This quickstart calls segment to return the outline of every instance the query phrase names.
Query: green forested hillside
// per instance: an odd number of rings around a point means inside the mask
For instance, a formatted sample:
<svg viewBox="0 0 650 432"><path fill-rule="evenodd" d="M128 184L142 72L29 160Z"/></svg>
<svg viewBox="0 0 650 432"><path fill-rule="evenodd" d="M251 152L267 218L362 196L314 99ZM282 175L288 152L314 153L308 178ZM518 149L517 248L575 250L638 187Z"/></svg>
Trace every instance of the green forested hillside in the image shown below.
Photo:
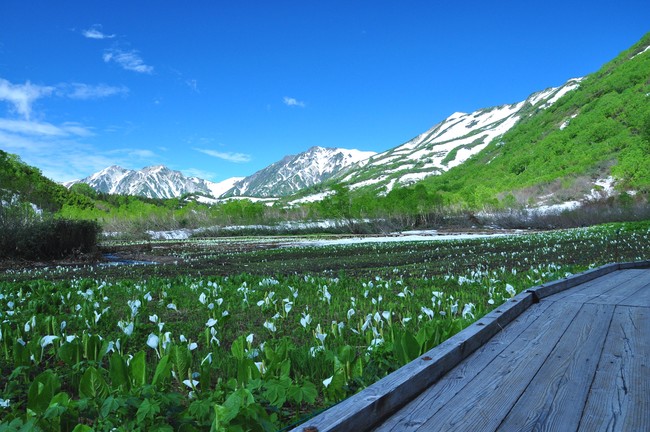
<svg viewBox="0 0 650 432"><path fill-rule="evenodd" d="M65 204L80 207L90 207L93 203L82 195L70 191L63 186L43 176L39 170L26 164L16 155L0 150L0 197L6 203L32 203L42 210L54 212L60 210Z"/></svg>
<svg viewBox="0 0 650 432"><path fill-rule="evenodd" d="M439 176L427 179L424 183L429 190L442 194L447 202L463 203L472 206L525 203L537 201L540 196L552 193L567 198L579 199L592 185L593 180L613 175L620 190L632 190L645 194L650 190L650 50L645 50L650 44L650 32L635 45L582 81L579 88L567 94L549 108L532 112L501 138L494 141L483 151L467 162Z"/></svg>

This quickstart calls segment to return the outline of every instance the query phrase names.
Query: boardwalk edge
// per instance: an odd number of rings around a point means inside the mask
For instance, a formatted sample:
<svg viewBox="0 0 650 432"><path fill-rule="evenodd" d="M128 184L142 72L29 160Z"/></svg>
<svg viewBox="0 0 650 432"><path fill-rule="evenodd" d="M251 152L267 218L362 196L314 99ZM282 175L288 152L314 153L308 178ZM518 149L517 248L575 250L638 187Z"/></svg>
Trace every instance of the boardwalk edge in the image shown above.
<svg viewBox="0 0 650 432"><path fill-rule="evenodd" d="M418 395L485 343L532 305L543 298L621 269L650 268L650 260L643 261L607 264L556 281L545 283L522 292L452 337L411 362L347 399L293 429L292 432L313 431L365 431L380 423Z"/></svg>

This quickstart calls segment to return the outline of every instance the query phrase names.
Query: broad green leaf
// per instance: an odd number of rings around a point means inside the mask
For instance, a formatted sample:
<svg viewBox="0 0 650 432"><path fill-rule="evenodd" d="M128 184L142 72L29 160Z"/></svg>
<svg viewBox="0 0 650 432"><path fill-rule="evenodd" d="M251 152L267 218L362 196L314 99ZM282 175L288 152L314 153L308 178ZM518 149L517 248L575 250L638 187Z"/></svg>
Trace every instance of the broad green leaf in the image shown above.
<svg viewBox="0 0 650 432"><path fill-rule="evenodd" d="M57 375L52 370L47 370L36 377L30 386L28 393L28 397L27 408L37 414L43 414L48 407L53 397L60 389L60 381Z"/></svg>
<svg viewBox="0 0 650 432"><path fill-rule="evenodd" d="M420 352L420 346L418 342L411 332L406 329L402 334L400 342L403 351L405 356L405 364L413 360L419 356Z"/></svg>
<svg viewBox="0 0 650 432"><path fill-rule="evenodd" d="M119 353L114 353L110 359L110 367L109 374L111 381L113 389L118 389L121 385L127 392L131 387L131 383L130 381L128 368L124 359Z"/></svg>
<svg viewBox="0 0 650 432"><path fill-rule="evenodd" d="M143 400L138 409L136 415L138 423L144 423L145 419L149 418L153 419L160 411L160 407L158 403L147 398Z"/></svg>
<svg viewBox="0 0 650 432"><path fill-rule="evenodd" d="M172 366L169 361L169 355L164 355L159 361L155 371L152 383L155 387L161 384L170 377L171 370Z"/></svg>
<svg viewBox="0 0 650 432"><path fill-rule="evenodd" d="M31 366L30 355L29 350L19 342L15 340L13 347L14 367L23 366Z"/></svg>
<svg viewBox="0 0 650 432"><path fill-rule="evenodd" d="M317 390L314 384L306 380L302 385L291 385L287 393L288 398L293 402L297 404L300 404L304 402L309 403L314 403L316 398L318 394Z"/></svg>
<svg viewBox="0 0 650 432"><path fill-rule="evenodd" d="M64 343L59 347L58 351L58 355L61 360L70 366L73 366L80 362L82 357L82 349L81 342L76 339L70 342Z"/></svg>
<svg viewBox="0 0 650 432"><path fill-rule="evenodd" d="M341 347L338 349L338 357L342 362L346 363L351 362L354 360L355 356L355 350L350 345L346 345Z"/></svg>
<svg viewBox="0 0 650 432"><path fill-rule="evenodd" d="M245 344L246 344L244 336L239 336L233 343L231 347L231 351L234 357L240 361L242 361L245 357Z"/></svg>
<svg viewBox="0 0 650 432"><path fill-rule="evenodd" d="M100 352L102 348L102 341L98 335L90 335L84 334L83 341L84 355L87 360L97 362L100 358Z"/></svg>
<svg viewBox="0 0 650 432"><path fill-rule="evenodd" d="M183 380L188 378L188 372L191 365L191 359L192 361L191 353L187 347L177 345L173 345L170 350L170 354L169 355L175 371L179 380Z"/></svg>
<svg viewBox="0 0 650 432"><path fill-rule="evenodd" d="M291 384L291 379L283 376L282 378L278 379L272 379L266 382L264 386L266 389L264 393L264 397L268 400L270 404L279 408L286 402L287 397L287 393Z"/></svg>
<svg viewBox="0 0 650 432"><path fill-rule="evenodd" d="M130 373L133 383L135 387L140 387L146 384L146 356L144 351L140 351L135 354L130 363Z"/></svg>
<svg viewBox="0 0 650 432"><path fill-rule="evenodd" d="M108 385L97 369L91 366L86 371L83 375L79 387L79 393L82 398L98 399L102 401L108 396L109 390Z"/></svg>
<svg viewBox="0 0 650 432"><path fill-rule="evenodd" d="M102 417L106 418L119 408L121 404L119 400L112 396L110 396L105 399L100 411Z"/></svg>
<svg viewBox="0 0 650 432"><path fill-rule="evenodd" d="M74 432L94 432L92 428L86 425L80 424L79 424L71 431Z"/></svg>

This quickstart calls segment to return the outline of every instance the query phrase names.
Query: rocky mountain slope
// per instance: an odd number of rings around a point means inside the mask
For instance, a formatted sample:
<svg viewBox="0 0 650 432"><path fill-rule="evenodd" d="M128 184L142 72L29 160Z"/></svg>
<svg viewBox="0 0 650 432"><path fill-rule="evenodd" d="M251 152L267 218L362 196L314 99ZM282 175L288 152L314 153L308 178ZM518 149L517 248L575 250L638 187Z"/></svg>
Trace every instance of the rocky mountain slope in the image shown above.
<svg viewBox="0 0 650 432"><path fill-rule="evenodd" d="M617 194L625 193L624 200L635 196L639 199L647 199L650 189L650 32L636 44L580 81L579 86L554 102L550 107L534 104L514 127L492 142L478 154L440 176L427 178L422 185L445 196L448 202L462 202L472 205L506 205L552 204L570 201L584 201L612 190Z"/></svg>
<svg viewBox="0 0 650 432"><path fill-rule="evenodd" d="M65 187L69 187L77 183L86 183L97 191L112 194L133 195L151 198L174 198L190 193L198 193L213 196L220 194L231 188L234 182L241 178L232 178L220 183L216 183L194 177L186 177L179 171L171 170L163 165L146 167L141 170L131 170L116 166L112 166L83 179L66 183Z"/></svg>
<svg viewBox="0 0 650 432"><path fill-rule="evenodd" d="M386 193L398 186L404 186L415 183L429 176L440 174L462 163L485 148L492 140L501 136L513 127L522 119L551 106L566 93L579 87L580 78L567 81L564 85L532 94L526 100L513 104L483 109L468 114L458 112L453 114L427 131L399 146L371 157L362 167L352 170L340 180L352 190L367 187L375 189L380 193Z"/></svg>
<svg viewBox="0 0 650 432"><path fill-rule="evenodd" d="M104 193L141 196L151 198L173 198L189 193L198 193L217 198L239 197L243 196L258 198L280 197L293 194L304 188L323 182L353 165L362 166L363 161L376 153L334 148L313 147L302 153L285 157L281 160L247 177L235 177L216 183L194 177L186 177L181 172L173 170L161 165L148 167L135 171L116 166L109 167L86 178L66 183L65 186L69 187L77 183L86 183L96 190Z"/></svg>
<svg viewBox="0 0 650 432"><path fill-rule="evenodd" d="M239 196L260 197L279 197L293 194L303 189L322 182L344 171L353 165L363 166L366 160L377 153L335 148L312 147L306 151L297 155L286 156L281 160L237 182L232 189L226 192L223 197Z"/></svg>

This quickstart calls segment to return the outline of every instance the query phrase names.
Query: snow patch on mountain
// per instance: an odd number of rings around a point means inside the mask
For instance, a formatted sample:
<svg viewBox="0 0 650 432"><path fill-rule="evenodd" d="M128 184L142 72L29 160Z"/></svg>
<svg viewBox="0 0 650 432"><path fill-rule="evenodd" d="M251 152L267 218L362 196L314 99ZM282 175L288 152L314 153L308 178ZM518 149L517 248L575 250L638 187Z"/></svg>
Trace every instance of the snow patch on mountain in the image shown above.
<svg viewBox="0 0 650 432"><path fill-rule="evenodd" d="M576 78L568 81L562 86L547 89L533 94L521 102L484 109L469 113L456 112L424 133L395 148L373 156L362 165L346 173L340 180L352 190L371 186L386 193L398 185L406 185L433 175L438 175L445 171L461 164L482 150L491 142L506 133L523 117L538 109L546 109L566 94L579 86L581 78Z"/></svg>
<svg viewBox="0 0 650 432"><path fill-rule="evenodd" d="M86 183L94 189L103 193L141 196L151 198L176 198L186 194L198 193L218 198L223 192L231 188L233 184L242 178L233 178L216 183L194 177L186 177L179 171L172 170L162 165L156 165L137 170L131 170L118 166L111 166L83 179L65 183L68 188L77 183Z"/></svg>
<svg viewBox="0 0 650 432"><path fill-rule="evenodd" d="M324 181L335 175L343 172L351 166L363 166L368 159L377 153L364 151L335 148L312 147L303 153L287 156L281 160L235 183L233 187L223 195L224 197L239 196L264 198L286 196Z"/></svg>

